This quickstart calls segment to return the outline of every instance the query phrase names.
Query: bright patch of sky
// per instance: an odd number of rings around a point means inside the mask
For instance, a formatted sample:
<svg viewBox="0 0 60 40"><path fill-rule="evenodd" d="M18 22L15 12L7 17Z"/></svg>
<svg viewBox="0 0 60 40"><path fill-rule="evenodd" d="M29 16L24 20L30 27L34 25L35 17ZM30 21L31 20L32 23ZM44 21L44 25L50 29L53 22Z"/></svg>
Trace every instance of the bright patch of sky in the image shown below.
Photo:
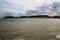
<svg viewBox="0 0 60 40"><path fill-rule="evenodd" d="M56 2L60 2L60 0L53 0Z"/></svg>
<svg viewBox="0 0 60 40"><path fill-rule="evenodd" d="M23 6L24 8L24 10L31 9L35 7L40 5L40 6L45 3L49 4L53 2L55 0L44 0L46 1L42 0L7 0L5 1L12 3L10 4L14 3L16 5Z"/></svg>

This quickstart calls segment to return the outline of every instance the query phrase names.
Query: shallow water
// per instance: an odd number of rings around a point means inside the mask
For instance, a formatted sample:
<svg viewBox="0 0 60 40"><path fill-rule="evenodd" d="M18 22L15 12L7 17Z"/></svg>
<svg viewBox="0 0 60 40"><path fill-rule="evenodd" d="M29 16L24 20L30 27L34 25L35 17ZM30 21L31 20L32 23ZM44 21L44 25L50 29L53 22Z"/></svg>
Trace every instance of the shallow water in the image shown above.
<svg viewBox="0 0 60 40"><path fill-rule="evenodd" d="M11 18L9 19L0 19L0 34L1 36L0 37L5 38L6 38L10 37L15 38L16 35L18 35L18 37L23 38L26 40L36 40L34 39L39 40L51 40L48 38L52 38L52 36L53 38L52 33L56 33L54 34L57 35L59 34L60 36L60 19L56 19L48 18Z"/></svg>

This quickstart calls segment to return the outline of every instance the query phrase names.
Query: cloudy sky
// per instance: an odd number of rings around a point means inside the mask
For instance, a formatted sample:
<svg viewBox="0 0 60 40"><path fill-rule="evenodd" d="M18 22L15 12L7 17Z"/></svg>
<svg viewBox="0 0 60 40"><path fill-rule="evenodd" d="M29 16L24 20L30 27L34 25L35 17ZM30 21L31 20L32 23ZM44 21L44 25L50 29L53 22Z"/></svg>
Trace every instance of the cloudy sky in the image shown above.
<svg viewBox="0 0 60 40"><path fill-rule="evenodd" d="M33 9L38 6L41 6L43 4L47 4L48 5L54 2L60 2L60 0L0 0L0 17L4 15L2 14L6 12L11 12L15 13L15 15L19 13L23 13L23 14L27 11L25 10Z"/></svg>

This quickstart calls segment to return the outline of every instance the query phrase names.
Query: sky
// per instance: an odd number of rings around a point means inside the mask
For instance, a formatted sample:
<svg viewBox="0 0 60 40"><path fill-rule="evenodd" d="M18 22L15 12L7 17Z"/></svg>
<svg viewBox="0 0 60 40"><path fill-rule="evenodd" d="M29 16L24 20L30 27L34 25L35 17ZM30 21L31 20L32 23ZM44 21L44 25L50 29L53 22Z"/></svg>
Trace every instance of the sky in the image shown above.
<svg viewBox="0 0 60 40"><path fill-rule="evenodd" d="M48 5L54 2L60 2L60 0L0 0L0 17L5 16L3 14L6 12L13 12L15 16L19 13L24 14L26 14L24 13L28 10L35 9L35 7L40 6L44 4L47 4Z"/></svg>

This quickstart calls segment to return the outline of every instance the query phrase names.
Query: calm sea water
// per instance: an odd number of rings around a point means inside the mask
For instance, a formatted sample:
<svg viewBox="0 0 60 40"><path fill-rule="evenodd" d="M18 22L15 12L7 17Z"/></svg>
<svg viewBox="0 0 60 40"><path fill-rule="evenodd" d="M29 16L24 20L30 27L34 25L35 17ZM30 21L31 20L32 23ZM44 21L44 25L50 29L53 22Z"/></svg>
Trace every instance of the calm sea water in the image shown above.
<svg viewBox="0 0 60 40"><path fill-rule="evenodd" d="M48 34L51 34L51 33L54 34L55 33L55 34L59 34L60 35L60 19L52 19L52 18L10 18L10 19L0 19L0 31L1 31L0 33L2 32L2 34L6 36L7 35L8 36L8 35L19 34L20 32L24 32L20 36L22 35L23 38L25 37L25 38L33 38L34 39L36 38L36 40L40 40L39 37L41 37L41 40L49 40L47 38L48 37ZM15 31L12 31L12 30L15 30ZM27 39L27 40L30 40L30 39ZM11 33L11 32L13 32ZM9 34L7 35L7 34ZM42 39L42 38L44 38ZM17 31L16 30L17 30ZM24 33L24 34L23 34ZM42 35L43 35L43 36ZM46 39L45 39L46 38ZM32 39L31 40L32 40Z"/></svg>
<svg viewBox="0 0 60 40"><path fill-rule="evenodd" d="M38 20L36 21L40 20L43 21L41 20L46 20L50 18L15 18L3 19L0 18L0 22L22 22L27 21L31 21L36 20L34 21Z"/></svg>

